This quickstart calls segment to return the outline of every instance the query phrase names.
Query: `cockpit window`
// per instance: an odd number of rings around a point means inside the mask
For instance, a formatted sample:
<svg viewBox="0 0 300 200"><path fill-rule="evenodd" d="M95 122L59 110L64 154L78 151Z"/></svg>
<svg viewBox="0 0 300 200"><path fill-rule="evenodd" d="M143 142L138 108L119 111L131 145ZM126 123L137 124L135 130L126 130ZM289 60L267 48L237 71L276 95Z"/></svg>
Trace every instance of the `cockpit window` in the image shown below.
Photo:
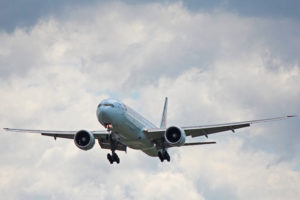
<svg viewBox="0 0 300 200"><path fill-rule="evenodd" d="M114 107L114 105L109 103L101 103L103 104L99 104L98 107L98 108L103 106L107 106Z"/></svg>

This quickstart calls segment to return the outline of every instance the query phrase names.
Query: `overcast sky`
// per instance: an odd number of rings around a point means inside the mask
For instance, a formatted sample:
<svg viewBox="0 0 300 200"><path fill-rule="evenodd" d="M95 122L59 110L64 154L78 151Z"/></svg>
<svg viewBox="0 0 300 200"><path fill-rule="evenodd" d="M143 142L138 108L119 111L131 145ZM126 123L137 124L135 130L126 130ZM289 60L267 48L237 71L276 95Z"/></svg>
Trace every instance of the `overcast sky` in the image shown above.
<svg viewBox="0 0 300 200"><path fill-rule="evenodd" d="M1 0L0 8L0 127L66 130L103 130L95 116L97 104L104 98L116 98L131 106L154 123L159 124L165 96L169 96L168 124L185 125L200 125L274 117L300 113L300 26L299 1L239 1L235 0L219 1L134 1L105 1L87 0L41 1L35 0L25 1ZM197 138L193 141L217 141L216 145L176 148L170 149L171 163L161 163L158 158L151 158L139 151L128 150L127 154L120 152L121 165L110 165L106 158L107 150L101 150L97 143L92 150L85 152L77 148L72 140L54 139L31 134L6 133L0 130L0 194L3 199L215 199L300 199L300 148L299 117L287 120L254 125L247 129L213 135L208 138Z"/></svg>

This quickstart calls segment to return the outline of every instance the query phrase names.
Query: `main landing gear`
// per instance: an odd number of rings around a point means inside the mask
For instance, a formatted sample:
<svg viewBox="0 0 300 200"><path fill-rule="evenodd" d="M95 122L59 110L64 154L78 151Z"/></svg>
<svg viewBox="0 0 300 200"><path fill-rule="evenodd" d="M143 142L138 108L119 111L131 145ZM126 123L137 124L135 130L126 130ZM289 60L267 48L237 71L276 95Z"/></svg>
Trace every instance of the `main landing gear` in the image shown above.
<svg viewBox="0 0 300 200"><path fill-rule="evenodd" d="M112 136L113 135L110 135L110 139L109 137L111 148L112 154L108 153L107 156L108 161L109 159L110 164L113 164L115 161L118 165L120 162L120 160L118 156L115 152L117 145L117 141L114 140Z"/></svg>
<svg viewBox="0 0 300 200"><path fill-rule="evenodd" d="M118 156L115 152L112 152L112 156L109 152L107 155L107 159L109 160L110 164L114 164L112 163L115 162L118 164L120 163L120 160Z"/></svg>
<svg viewBox="0 0 300 200"><path fill-rule="evenodd" d="M170 162L170 157L167 151L165 150L161 152L161 151L158 152L158 156L161 162L165 161L163 160L168 160L166 161Z"/></svg>

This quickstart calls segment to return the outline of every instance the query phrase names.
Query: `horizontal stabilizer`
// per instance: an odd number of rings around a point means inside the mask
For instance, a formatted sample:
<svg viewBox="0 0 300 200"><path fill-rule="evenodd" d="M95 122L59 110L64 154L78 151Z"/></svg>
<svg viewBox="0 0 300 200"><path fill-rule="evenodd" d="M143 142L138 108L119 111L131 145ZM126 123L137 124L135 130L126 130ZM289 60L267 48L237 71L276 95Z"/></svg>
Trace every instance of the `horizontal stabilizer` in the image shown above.
<svg viewBox="0 0 300 200"><path fill-rule="evenodd" d="M199 145L212 144L216 144L216 142L197 142L193 143L185 143L184 146L188 146Z"/></svg>

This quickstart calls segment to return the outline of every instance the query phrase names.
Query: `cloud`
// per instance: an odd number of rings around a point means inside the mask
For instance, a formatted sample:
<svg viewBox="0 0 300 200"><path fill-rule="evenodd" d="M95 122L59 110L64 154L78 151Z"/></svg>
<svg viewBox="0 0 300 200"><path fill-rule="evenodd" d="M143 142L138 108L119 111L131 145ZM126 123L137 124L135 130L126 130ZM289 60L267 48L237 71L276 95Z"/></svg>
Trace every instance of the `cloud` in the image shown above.
<svg viewBox="0 0 300 200"><path fill-rule="evenodd" d="M299 113L299 59L296 54L299 49L299 23L289 19L275 20L263 18L241 16L230 12L220 11L209 13L200 11L192 12L181 3L165 4L156 3L133 5L121 3L111 3L68 8L63 16L59 15L41 19L31 28L18 28L12 33L0 33L0 96L0 127L6 127L73 130L86 129L100 129L95 116L96 106L101 100L112 96L118 98L137 110L155 123L159 123L164 97L169 96L168 124L187 125L209 124L252 119ZM151 158L139 151L129 150L128 154L120 153L121 165L110 165L105 158L107 152L96 147L90 151L84 152L74 146L73 141L59 139L55 144L51 138L28 134L0 134L0 195L7 199L38 199L42 198L65 199L99 198L104 199L156 199L160 198L169 199L218 199L226 197L230 199L296 199L299 194L299 174L298 118L269 124L256 125L248 129L238 131L238 135L227 133L211 136L210 140L216 140L218 144L204 147L170 149L172 163L160 163L157 158Z"/></svg>
<svg viewBox="0 0 300 200"><path fill-rule="evenodd" d="M203 1L187 0L183 1L155 0L124 0L125 3L132 6L137 5L141 5L143 6L152 3L160 3L166 5L172 2L172 3L181 2L190 10L194 12L217 12L220 10L237 13L242 16L273 18L279 19L282 18L286 18L295 20L299 20L299 12L298 12L300 5L297 0L290 0L283 2L279 0L265 1L261 2L261 1L242 2L235 0L219 0ZM80 8L88 6L86 5L95 6L104 5L112 1L102 0L89 0L85 1L75 0L44 0L43 2L36 0L30 0L25 2L8 0L2 0L0 8L0 30L8 32L14 32L15 29L19 27L25 28L34 26L40 19L44 19L50 16L64 16L66 8L72 8L76 7Z"/></svg>
<svg viewBox="0 0 300 200"><path fill-rule="evenodd" d="M195 174L200 173L196 179L199 183L197 187L201 187L205 182L207 186L206 191L215 192L219 190L225 190L234 195L231 199L279 199L283 196L289 199L293 199L299 195L299 194L296 188L299 183L299 172L292 169L294 164L286 162L274 165L270 165L270 162L272 162L276 159L277 155L272 156L264 152L254 149L246 151L242 150L243 141L238 138L229 137L226 144L222 142L214 147L207 147L200 151L196 149L182 150L182 158L180 164L183 172L186 173L186 177L195 177ZM188 155L190 154L195 155L203 161L201 162Z"/></svg>

